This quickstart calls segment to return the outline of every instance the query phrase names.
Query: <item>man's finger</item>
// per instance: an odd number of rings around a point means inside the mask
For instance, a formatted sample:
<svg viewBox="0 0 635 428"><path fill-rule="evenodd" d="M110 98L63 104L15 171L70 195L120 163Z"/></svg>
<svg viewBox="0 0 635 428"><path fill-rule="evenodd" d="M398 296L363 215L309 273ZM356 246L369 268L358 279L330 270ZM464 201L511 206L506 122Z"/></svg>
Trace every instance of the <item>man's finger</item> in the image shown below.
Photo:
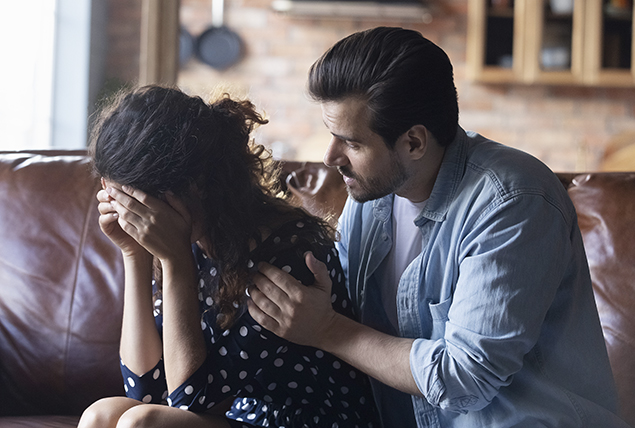
<svg viewBox="0 0 635 428"><path fill-rule="evenodd" d="M298 280L288 273L276 267L265 262L258 263L258 271L268 280L267 284L276 288L288 296L294 295L298 290ZM267 294L269 292L269 288L265 289L260 289Z"/></svg>
<svg viewBox="0 0 635 428"><path fill-rule="evenodd" d="M305 261L309 269L313 274L315 278L314 286L317 286L321 288L330 292L332 285L332 281L330 277L329 273L325 264L317 259L312 252L305 252Z"/></svg>
<svg viewBox="0 0 635 428"><path fill-rule="evenodd" d="M249 293L251 297L247 302L249 312L253 319L259 323L262 326L271 331L275 332L279 329L280 325L276 319L274 314L279 314L280 312L279 308L254 286L250 288Z"/></svg>

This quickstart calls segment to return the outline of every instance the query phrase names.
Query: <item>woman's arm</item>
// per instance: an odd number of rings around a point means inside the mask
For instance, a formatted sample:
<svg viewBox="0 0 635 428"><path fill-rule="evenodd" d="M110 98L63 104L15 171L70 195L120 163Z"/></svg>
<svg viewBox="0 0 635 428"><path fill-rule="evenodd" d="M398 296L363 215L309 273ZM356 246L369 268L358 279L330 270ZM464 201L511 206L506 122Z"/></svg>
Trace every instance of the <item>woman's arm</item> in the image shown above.
<svg viewBox="0 0 635 428"><path fill-rule="evenodd" d="M162 357L162 349L161 340L157 331L153 315L152 296L152 255L121 229L118 223L119 215L112 204L113 200L106 190L102 190L97 194L100 226L103 232L121 249L124 262L124 304L121 339L120 344L120 355L123 362L132 372L140 376L154 367ZM106 182L102 181L103 186L107 188Z"/></svg>
<svg viewBox="0 0 635 428"><path fill-rule="evenodd" d="M190 215L184 203L173 196L167 195L167 203L135 189L124 187L120 189L113 188L109 189L121 228L149 253L158 258L162 265L163 307L163 354L168 391L172 392L192 375L205 360L206 350L200 325L200 317L197 294L197 274L191 250L192 223Z"/></svg>

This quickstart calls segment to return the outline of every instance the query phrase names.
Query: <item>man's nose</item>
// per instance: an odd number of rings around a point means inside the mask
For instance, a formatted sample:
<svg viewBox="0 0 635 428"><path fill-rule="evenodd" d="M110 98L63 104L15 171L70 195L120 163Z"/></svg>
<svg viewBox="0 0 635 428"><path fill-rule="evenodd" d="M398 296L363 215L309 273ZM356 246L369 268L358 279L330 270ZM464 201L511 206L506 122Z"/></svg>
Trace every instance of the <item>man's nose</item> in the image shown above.
<svg viewBox="0 0 635 428"><path fill-rule="evenodd" d="M341 141L336 137L332 137L330 141L324 156L323 161L326 166L331 167L336 167L343 166L347 164L347 160L341 149Z"/></svg>

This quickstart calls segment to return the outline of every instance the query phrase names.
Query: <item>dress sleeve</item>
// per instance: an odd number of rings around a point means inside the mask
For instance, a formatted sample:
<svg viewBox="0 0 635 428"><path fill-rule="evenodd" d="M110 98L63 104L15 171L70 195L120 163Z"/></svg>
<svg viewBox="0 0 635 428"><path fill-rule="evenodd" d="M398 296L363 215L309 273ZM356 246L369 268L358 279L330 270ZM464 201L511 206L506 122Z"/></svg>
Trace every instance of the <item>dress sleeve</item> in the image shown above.
<svg viewBox="0 0 635 428"><path fill-rule="evenodd" d="M165 373L163 364L163 360L160 360L155 367L143 375L139 376L132 372L121 360L120 363L121 372L124 380L124 388L127 397L146 403L159 404L164 404L168 395L167 386L165 378Z"/></svg>

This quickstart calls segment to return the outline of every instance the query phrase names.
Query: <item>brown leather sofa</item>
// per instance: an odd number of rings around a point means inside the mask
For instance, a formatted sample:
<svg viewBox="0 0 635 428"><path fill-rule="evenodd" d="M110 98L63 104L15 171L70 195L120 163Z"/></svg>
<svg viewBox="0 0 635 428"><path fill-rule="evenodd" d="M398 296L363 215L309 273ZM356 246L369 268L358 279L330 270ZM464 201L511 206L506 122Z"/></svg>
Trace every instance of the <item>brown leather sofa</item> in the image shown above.
<svg viewBox="0 0 635 428"><path fill-rule="evenodd" d="M99 397L123 394L118 362L118 343L121 324L123 271L119 252L99 230L95 196L100 184L90 173L85 151L0 152L0 428L18 427L74 427L83 409ZM597 302L625 419L635 425L635 234L635 173L596 173L592 174L559 174L577 208L593 278ZM315 213L335 220L340 213L346 198L345 188L338 174L318 163L287 162L283 166L283 183L295 202Z"/></svg>

